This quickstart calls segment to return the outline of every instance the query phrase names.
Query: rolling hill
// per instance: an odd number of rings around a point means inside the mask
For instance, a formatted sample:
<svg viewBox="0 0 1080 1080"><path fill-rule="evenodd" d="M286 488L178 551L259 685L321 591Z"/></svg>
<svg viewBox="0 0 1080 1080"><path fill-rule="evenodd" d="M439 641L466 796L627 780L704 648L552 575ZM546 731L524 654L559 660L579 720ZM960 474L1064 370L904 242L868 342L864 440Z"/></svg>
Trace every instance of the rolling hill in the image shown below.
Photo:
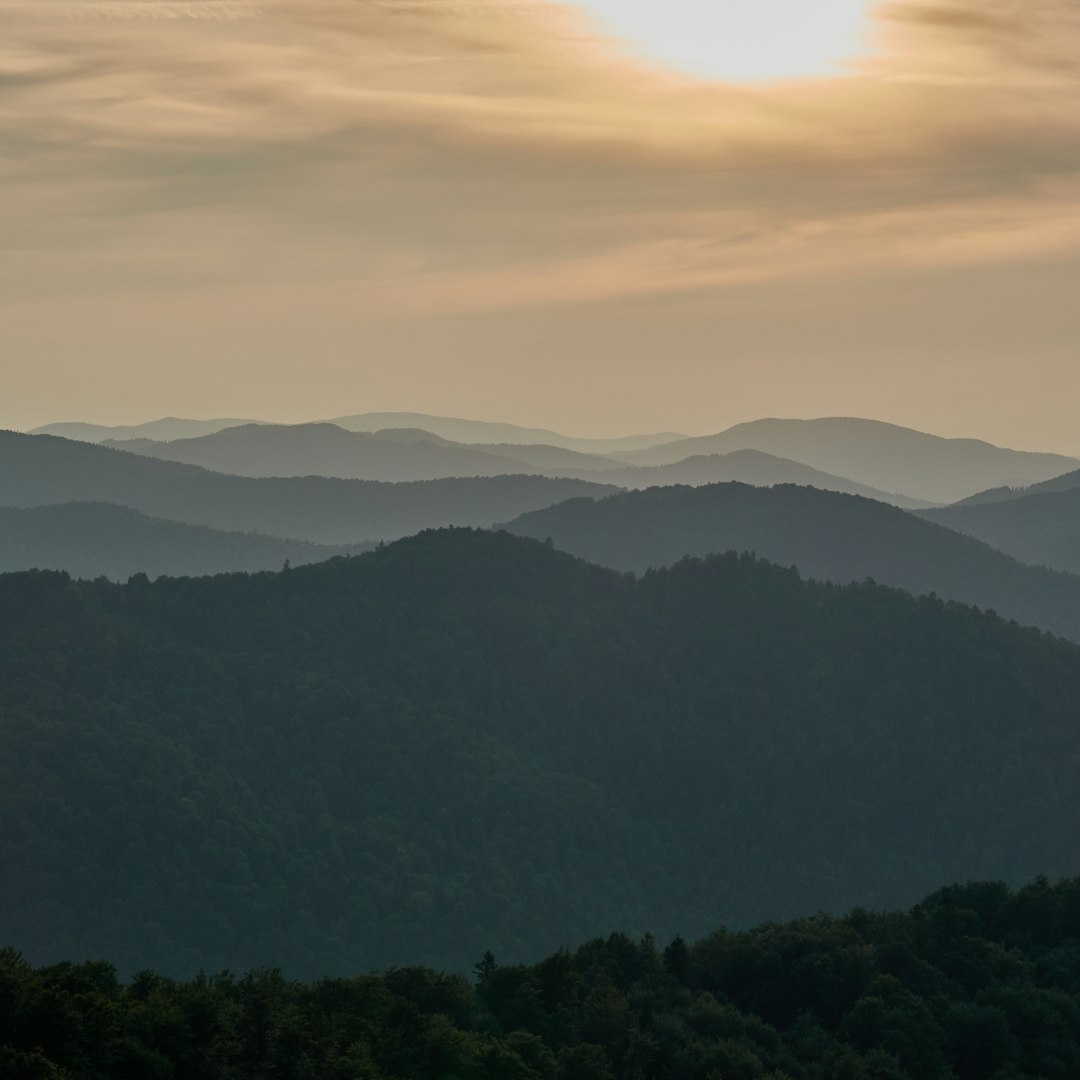
<svg viewBox="0 0 1080 1080"><path fill-rule="evenodd" d="M102 575L117 581L141 572L151 576L203 576L228 572L278 570L287 562L296 566L369 550L373 544L327 546L251 533L226 532L148 516L130 508L104 503L66 503L23 509L0 506L0 572L40 569L64 570L76 577L92 579Z"/></svg>
<svg viewBox="0 0 1080 1080"><path fill-rule="evenodd" d="M0 575L0 784L5 806L0 855L6 876L0 940L17 943L35 963L107 954L129 972L152 967L171 973L280 965L301 978L427 961L461 971L489 948L507 964L621 926L632 937L651 929L663 940L815 910L904 906L946 878L1022 880L1066 873L1080 864L1080 649L969 609L876 586L815 585L751 557L711 557L633 579L503 532L429 531L366 555L266 575L78 583L52 572Z"/></svg>
<svg viewBox="0 0 1080 1080"><path fill-rule="evenodd" d="M549 538L558 548L601 565L637 572L673 564L686 555L699 556L730 550L749 551L778 564L797 567L809 577L842 583L870 579L917 594L934 594L997 611L1007 617L1080 641L1080 577L1028 566L977 541L883 503L833 492L787 485L768 489L728 483L709 487L666 487L616 494L598 500L579 498L525 515L506 526L513 533L542 540Z"/></svg>
<svg viewBox="0 0 1080 1080"><path fill-rule="evenodd" d="M72 440L0 431L0 506L27 507L76 501L112 503L136 509L147 515L230 531L255 532L325 544L344 544L401 537L429 527L452 524L485 526L575 495L607 493L616 489L581 481L528 476L504 476L394 484L316 477L268 479L239 477Z"/></svg>
<svg viewBox="0 0 1080 1080"><path fill-rule="evenodd" d="M854 418L826 418L811 420L765 419L735 426L719 434L671 442L643 450L618 453L620 458L634 465L669 465L693 455L723 453L750 448L796 461L878 489L938 503L950 503L992 487L1022 485L1049 479L1077 468L1077 460L1060 455L1017 451L970 439L947 439L876 421Z"/></svg>

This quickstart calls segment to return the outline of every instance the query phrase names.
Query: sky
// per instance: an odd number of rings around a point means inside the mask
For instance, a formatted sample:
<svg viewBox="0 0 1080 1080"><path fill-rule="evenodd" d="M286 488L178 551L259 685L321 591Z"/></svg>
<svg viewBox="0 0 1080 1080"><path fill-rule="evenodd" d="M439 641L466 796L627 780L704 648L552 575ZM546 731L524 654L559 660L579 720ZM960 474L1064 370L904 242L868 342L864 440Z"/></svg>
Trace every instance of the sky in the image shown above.
<svg viewBox="0 0 1080 1080"><path fill-rule="evenodd" d="M253 417L291 422L372 410L414 410L547 426L581 435L660 430L706 433L761 416L859 415L1021 447L1080 454L1080 0L593 0L585 4L530 0L0 0L0 425L22 428L65 419L128 424L164 415Z"/></svg>

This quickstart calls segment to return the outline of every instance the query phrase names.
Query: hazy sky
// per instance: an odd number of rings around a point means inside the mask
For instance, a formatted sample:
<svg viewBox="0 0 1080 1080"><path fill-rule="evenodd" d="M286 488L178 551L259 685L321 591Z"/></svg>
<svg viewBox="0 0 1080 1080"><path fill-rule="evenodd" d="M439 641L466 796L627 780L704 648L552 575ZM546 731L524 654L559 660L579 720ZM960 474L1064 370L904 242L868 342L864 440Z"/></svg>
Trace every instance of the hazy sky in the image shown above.
<svg viewBox="0 0 1080 1080"><path fill-rule="evenodd" d="M598 0L580 5L538 0L0 0L0 424L23 427L65 418L129 423L168 413L298 420L375 409L409 409L542 424L584 434L663 428L706 433L755 416L856 414L1021 446L1080 451L1080 0Z"/></svg>

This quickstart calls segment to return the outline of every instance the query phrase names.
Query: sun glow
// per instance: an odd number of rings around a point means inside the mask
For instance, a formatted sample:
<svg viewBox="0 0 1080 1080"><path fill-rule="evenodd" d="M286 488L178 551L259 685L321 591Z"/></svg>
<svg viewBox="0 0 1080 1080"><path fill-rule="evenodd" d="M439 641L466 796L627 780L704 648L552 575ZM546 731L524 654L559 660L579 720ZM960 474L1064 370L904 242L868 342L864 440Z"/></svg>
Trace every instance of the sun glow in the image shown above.
<svg viewBox="0 0 1080 1080"><path fill-rule="evenodd" d="M824 76L841 71L846 60L866 51L870 10L876 0L583 0L577 5L598 21L606 32L628 43L649 60L705 79L740 82Z"/></svg>

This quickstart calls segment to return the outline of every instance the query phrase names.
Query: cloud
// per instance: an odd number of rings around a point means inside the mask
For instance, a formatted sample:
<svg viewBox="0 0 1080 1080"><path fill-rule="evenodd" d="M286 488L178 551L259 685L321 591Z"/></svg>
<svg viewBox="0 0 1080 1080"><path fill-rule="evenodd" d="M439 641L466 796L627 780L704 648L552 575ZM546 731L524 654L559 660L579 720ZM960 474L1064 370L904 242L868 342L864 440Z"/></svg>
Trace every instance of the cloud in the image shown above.
<svg viewBox="0 0 1080 1080"><path fill-rule="evenodd" d="M406 312L527 306L888 266L1019 259L1078 243L1074 194L1080 173L1077 5L1066 0L900 0L880 7L876 47L843 77L753 87L704 83L648 67L601 36L573 5L551 2L420 0L230 0L69 3L0 1L9 31L0 44L0 243L20 256L3 277L8 302L75 292L184 289L196 282L275 287L291 281L353 290L359 302Z"/></svg>

